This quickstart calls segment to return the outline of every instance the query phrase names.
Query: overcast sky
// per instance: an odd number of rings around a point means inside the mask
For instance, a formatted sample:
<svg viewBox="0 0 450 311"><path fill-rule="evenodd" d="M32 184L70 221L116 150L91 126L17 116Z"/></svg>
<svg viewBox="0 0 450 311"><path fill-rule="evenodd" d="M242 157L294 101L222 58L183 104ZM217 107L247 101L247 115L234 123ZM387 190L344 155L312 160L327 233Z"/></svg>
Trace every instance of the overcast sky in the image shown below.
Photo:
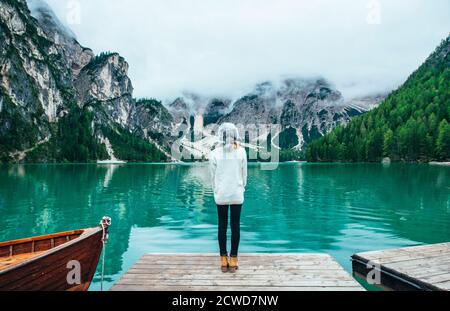
<svg viewBox="0 0 450 311"><path fill-rule="evenodd" d="M450 31L450 0L341 0L321 0L317 1L297 0L77 0L46 0L61 20L71 28L82 45L92 48L96 54L105 51L118 51L130 64L130 76L133 82L136 97L156 97L162 99L170 99L185 91L199 92L205 95L227 95L236 96L257 82L295 76L304 77L320 75L330 80L348 97L393 89L403 82L426 58Z"/></svg>

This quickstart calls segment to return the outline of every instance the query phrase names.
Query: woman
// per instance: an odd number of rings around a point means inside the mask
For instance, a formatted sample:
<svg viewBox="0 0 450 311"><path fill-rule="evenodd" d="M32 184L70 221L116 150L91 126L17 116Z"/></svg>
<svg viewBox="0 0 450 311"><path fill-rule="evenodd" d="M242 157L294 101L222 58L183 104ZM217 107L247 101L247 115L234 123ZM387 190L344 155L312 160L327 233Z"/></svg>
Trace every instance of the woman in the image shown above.
<svg viewBox="0 0 450 311"><path fill-rule="evenodd" d="M218 238L220 250L221 266L222 273L229 271L233 273L238 269L238 251L240 239L240 220L242 205L244 201L244 194L247 181L247 158L245 149L238 145L239 137L239 132L235 125L229 123L225 123L218 129L219 144L216 148L210 155L210 166L215 202L217 204L218 218ZM228 257L227 248L228 210L231 214L230 222L231 230L231 250L230 257Z"/></svg>

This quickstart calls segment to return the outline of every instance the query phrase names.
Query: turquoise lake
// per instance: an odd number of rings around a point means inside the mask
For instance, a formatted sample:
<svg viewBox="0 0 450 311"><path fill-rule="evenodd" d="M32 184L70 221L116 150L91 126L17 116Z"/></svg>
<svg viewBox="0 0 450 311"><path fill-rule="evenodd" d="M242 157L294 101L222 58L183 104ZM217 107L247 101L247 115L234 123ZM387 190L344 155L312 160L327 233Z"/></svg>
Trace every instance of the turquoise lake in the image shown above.
<svg viewBox="0 0 450 311"><path fill-rule="evenodd" d="M263 170L256 164L249 166L249 180L242 215L241 252L256 252L293 253L318 252L331 254L347 271L351 271L350 255L357 252L450 241L450 167L441 167L424 164L393 164L389 166L378 164L318 164L290 163L281 165L274 171ZM106 253L106 288L110 287L144 253L175 253L218 252L216 237L217 219L207 164L173 165L136 164L119 166L77 165L21 165L0 167L0 241L96 226L104 214L113 218ZM100 289L100 269L98 269L91 290Z"/></svg>

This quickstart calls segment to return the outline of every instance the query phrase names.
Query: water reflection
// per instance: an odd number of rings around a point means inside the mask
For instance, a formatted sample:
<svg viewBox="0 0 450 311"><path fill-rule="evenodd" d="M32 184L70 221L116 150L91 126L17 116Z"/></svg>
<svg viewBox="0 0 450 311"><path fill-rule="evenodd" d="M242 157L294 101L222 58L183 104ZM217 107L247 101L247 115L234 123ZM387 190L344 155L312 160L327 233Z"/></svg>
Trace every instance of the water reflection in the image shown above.
<svg viewBox="0 0 450 311"><path fill-rule="evenodd" d="M340 263L350 270L349 257L354 252L427 243L450 242L450 168L424 165L393 164L388 167L376 164L352 165L316 165L284 164L274 171L261 171L257 165L249 167L249 182L242 217L242 252L326 252L336 257ZM134 165L112 166L80 165L31 165L0 168L0 241L79 228L95 226L103 215L110 215L113 220L106 256L106 273L109 286L145 252L216 252L216 214L207 165ZM98 289L99 276L97 274L93 288Z"/></svg>

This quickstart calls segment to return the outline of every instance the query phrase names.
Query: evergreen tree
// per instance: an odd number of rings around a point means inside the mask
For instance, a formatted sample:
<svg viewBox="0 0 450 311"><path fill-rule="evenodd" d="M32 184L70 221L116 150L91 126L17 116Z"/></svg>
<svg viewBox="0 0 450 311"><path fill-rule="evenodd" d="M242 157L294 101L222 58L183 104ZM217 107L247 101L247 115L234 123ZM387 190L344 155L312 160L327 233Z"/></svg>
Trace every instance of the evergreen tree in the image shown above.
<svg viewBox="0 0 450 311"><path fill-rule="evenodd" d="M445 160L450 158L450 125L446 120L442 120L442 121L439 126L438 135L438 137L436 143L436 153L438 157L439 160Z"/></svg>
<svg viewBox="0 0 450 311"><path fill-rule="evenodd" d="M385 132L383 142L383 155L386 157L394 158L395 152L395 140L393 131L390 129L389 129Z"/></svg>
<svg viewBox="0 0 450 311"><path fill-rule="evenodd" d="M403 86L391 93L388 97L379 107L364 115L353 119L347 126L341 126L308 146L305 155L308 161L379 161L383 156L392 158L393 160L416 161L449 160L450 156L449 151L450 91L450 37L447 37L436 50L417 71L410 76Z"/></svg>

